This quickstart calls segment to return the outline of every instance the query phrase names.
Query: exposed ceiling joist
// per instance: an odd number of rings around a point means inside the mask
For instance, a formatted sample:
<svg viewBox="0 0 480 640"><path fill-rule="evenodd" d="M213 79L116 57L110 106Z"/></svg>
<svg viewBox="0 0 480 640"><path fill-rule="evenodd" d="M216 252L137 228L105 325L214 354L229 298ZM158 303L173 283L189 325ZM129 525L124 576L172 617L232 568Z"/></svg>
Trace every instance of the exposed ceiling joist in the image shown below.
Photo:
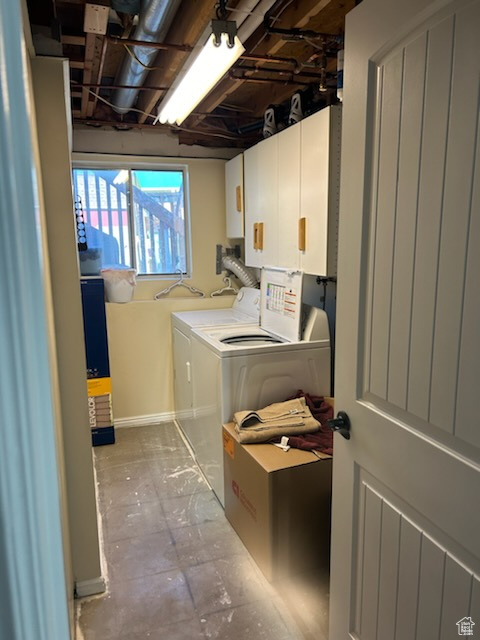
<svg viewBox="0 0 480 640"><path fill-rule="evenodd" d="M228 0L229 18L239 16L246 52L179 128L156 125L155 131L174 131L182 144L243 146L251 144L262 136L263 120L266 109L273 104L281 118L285 118L292 94L301 91L303 100L309 100L309 108L314 110L336 100L336 54L342 43L345 14L357 4L360 0ZM126 44L132 54L139 44L131 25L137 21L134 15L117 14L112 7L113 0L27 0L33 24L39 25L39 37L49 38L53 47L60 47L70 64L72 105L76 126L85 123L125 130L134 127L152 130L152 122L158 105L177 77L189 55L216 15L217 0L182 0L177 9L167 33L162 35L164 47L148 65L154 67L139 87L134 77L124 82L119 81L118 71L126 54ZM135 89L136 102L116 111L109 104L115 101L114 92L120 89ZM240 13L234 14L237 7L258 13L270 8L265 22ZM265 25L287 31L283 33L269 33ZM100 33L96 33L100 14L105 19ZM141 6L145 7L151 0L143 0ZM330 39L320 34L332 34Z"/></svg>

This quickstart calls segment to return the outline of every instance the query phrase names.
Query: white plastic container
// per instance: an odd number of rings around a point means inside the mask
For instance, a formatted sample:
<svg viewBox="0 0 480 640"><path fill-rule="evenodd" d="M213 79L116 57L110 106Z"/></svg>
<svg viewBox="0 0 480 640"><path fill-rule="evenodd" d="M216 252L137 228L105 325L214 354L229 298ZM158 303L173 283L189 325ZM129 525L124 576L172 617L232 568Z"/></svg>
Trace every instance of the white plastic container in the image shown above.
<svg viewBox="0 0 480 640"><path fill-rule="evenodd" d="M101 274L104 280L106 297L107 302L122 303L130 302L132 300L136 283L135 276L137 272L133 269L102 269Z"/></svg>

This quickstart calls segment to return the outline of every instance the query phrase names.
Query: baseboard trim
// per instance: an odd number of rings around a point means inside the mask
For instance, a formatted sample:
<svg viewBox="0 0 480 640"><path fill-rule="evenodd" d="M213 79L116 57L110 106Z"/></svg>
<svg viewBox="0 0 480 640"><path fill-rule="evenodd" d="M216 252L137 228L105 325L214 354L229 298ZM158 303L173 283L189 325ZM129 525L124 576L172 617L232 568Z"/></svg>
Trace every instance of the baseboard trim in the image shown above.
<svg viewBox="0 0 480 640"><path fill-rule="evenodd" d="M149 426L167 422L172 422L176 416L175 412L164 412L164 413L145 415L115 419L114 424L115 428Z"/></svg>
<svg viewBox="0 0 480 640"><path fill-rule="evenodd" d="M101 576L93 579L77 582L75 584L75 591L76 597L84 597L102 593L106 592L106 586L104 578Z"/></svg>

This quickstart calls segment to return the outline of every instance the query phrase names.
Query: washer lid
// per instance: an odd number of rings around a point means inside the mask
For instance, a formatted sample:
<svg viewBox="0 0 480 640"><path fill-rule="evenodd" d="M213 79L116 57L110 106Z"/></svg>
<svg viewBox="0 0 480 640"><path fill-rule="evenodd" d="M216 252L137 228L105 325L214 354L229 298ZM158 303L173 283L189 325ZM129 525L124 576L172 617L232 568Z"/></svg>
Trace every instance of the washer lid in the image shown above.
<svg viewBox="0 0 480 640"><path fill-rule="evenodd" d="M241 334L224 338L220 340L224 344L233 345L250 346L270 344L276 344L281 343L284 341L271 335L260 334L258 333L256 334L251 334L249 335Z"/></svg>
<svg viewBox="0 0 480 640"><path fill-rule="evenodd" d="M261 304L260 309L261 327L267 331L287 341L294 342L300 340L301 324L301 312L302 292L303 272L273 267L263 267L261 275Z"/></svg>

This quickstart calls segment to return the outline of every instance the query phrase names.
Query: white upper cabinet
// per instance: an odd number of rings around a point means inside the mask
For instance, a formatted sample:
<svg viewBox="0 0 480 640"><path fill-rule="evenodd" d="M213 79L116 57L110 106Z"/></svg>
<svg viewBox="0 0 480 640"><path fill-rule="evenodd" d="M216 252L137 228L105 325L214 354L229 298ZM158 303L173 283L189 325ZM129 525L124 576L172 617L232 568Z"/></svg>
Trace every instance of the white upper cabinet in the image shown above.
<svg viewBox="0 0 480 640"><path fill-rule="evenodd" d="M307 273L326 276L327 275L336 275L340 170L341 123L341 106L333 106L322 110L307 118L301 122L300 199L299 244L299 266Z"/></svg>
<svg viewBox="0 0 480 640"><path fill-rule="evenodd" d="M243 154L241 153L226 163L225 168L226 198L226 236L229 238L244 238L244 201Z"/></svg>
<svg viewBox="0 0 480 640"><path fill-rule="evenodd" d="M253 267L273 266L277 264L278 249L277 245L278 231L278 136L272 136L244 152L245 210L245 248L246 264Z"/></svg>
<svg viewBox="0 0 480 640"><path fill-rule="evenodd" d="M299 260L298 237L298 222L300 214L300 187L301 165L301 123L297 123L277 134L278 140L278 245L278 266L298 266Z"/></svg>
<svg viewBox="0 0 480 640"><path fill-rule="evenodd" d="M324 109L254 146L244 153L245 197L245 253L247 265L257 267L267 265L301 269L307 273L319 275L335 275L338 223L341 114L341 106L333 106Z"/></svg>

